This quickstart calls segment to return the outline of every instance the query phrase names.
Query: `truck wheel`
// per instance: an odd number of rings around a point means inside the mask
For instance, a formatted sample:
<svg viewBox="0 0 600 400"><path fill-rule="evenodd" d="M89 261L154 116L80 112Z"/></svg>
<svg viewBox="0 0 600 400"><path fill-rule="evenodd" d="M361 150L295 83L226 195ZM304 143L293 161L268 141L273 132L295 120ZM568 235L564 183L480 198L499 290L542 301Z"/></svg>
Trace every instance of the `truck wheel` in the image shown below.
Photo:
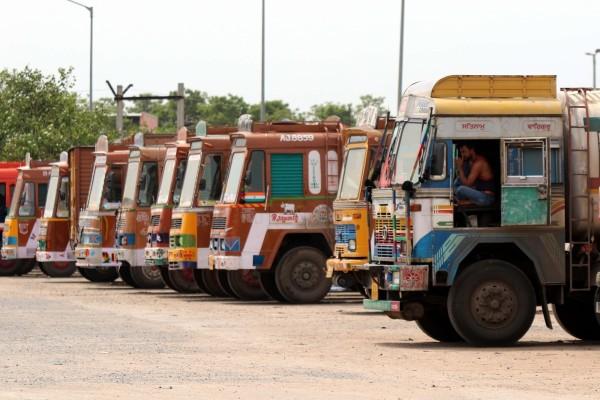
<svg viewBox="0 0 600 400"><path fill-rule="evenodd" d="M91 282L114 282L119 276L119 274L116 267L111 267L109 268L78 268L79 273L86 279Z"/></svg>
<svg viewBox="0 0 600 400"><path fill-rule="evenodd" d="M536 300L535 294L532 284L524 273L511 264L500 260L482 260L471 265L458 278L450 290L448 300L448 313L453 326L463 339L472 345L483 346L508 345L515 343L525 334L531 325L535 316Z"/></svg>
<svg viewBox="0 0 600 400"><path fill-rule="evenodd" d="M268 294L272 298L280 302L286 302L285 298L281 294L275 282L275 274L271 271L260 271L259 274L259 282L261 287L264 292Z"/></svg>
<svg viewBox="0 0 600 400"><path fill-rule="evenodd" d="M172 285L172 283L170 279L168 267L163 265L164 266L157 267L160 269L161 277L163 281L166 285L168 287L175 291L176 291Z"/></svg>
<svg viewBox="0 0 600 400"><path fill-rule="evenodd" d="M417 326L429 337L440 342L458 342L463 340L453 327L448 315L448 311L445 305L442 306L432 306L431 308L427 308L425 312L424 317L416 321Z"/></svg>
<svg viewBox="0 0 600 400"><path fill-rule="evenodd" d="M16 261L19 267L17 272L16 275L26 275L34 269L37 263L35 259L20 259Z"/></svg>
<svg viewBox="0 0 600 400"><path fill-rule="evenodd" d="M212 296L217 297L228 297L227 293L224 291L218 281L217 271L213 270L203 269L194 269L194 275L197 281L201 281L206 293Z"/></svg>
<svg viewBox="0 0 600 400"><path fill-rule="evenodd" d="M217 270L217 280L219 284L222 289L227 295L229 297L233 297L237 298L236 294L233 291L229 283L226 270Z"/></svg>
<svg viewBox="0 0 600 400"><path fill-rule="evenodd" d="M595 307L594 296L592 290L588 293L575 297L566 297L564 304L553 304L554 315L560 325L566 332L575 337L582 340L600 340L600 324L597 318Z"/></svg>
<svg viewBox="0 0 600 400"><path fill-rule="evenodd" d="M44 262L39 264L40 268L44 274L50 277L70 277L76 270L75 262Z"/></svg>
<svg viewBox="0 0 600 400"><path fill-rule="evenodd" d="M0 260L0 276L11 276L16 275L20 267L19 266L16 260Z"/></svg>
<svg viewBox="0 0 600 400"><path fill-rule="evenodd" d="M201 293L202 291L198 284L196 282L194 275L193 270L189 268L174 270L168 270L168 275L172 286L170 286L172 289L180 293Z"/></svg>
<svg viewBox="0 0 600 400"><path fill-rule="evenodd" d="M165 285L162 279L159 268L154 266L141 266L137 267L131 267L130 270L131 279L135 284L137 288L144 289L162 289Z"/></svg>
<svg viewBox="0 0 600 400"><path fill-rule="evenodd" d="M128 285L134 288L137 288L136 284L133 280L131 276L131 268L128 264L123 262L119 268L118 271L119 275L124 282Z"/></svg>
<svg viewBox="0 0 600 400"><path fill-rule="evenodd" d="M331 279L326 278L326 258L322 252L312 247L298 247L288 251L282 258L275 269L275 281L278 289L287 302L292 303L315 303L320 301L326 296L330 289L332 283Z"/></svg>
<svg viewBox="0 0 600 400"><path fill-rule="evenodd" d="M241 300L265 300L269 298L268 294L263 290L258 279L256 278L254 270L236 270L234 271L227 271L227 276L229 285L234 294Z"/></svg>

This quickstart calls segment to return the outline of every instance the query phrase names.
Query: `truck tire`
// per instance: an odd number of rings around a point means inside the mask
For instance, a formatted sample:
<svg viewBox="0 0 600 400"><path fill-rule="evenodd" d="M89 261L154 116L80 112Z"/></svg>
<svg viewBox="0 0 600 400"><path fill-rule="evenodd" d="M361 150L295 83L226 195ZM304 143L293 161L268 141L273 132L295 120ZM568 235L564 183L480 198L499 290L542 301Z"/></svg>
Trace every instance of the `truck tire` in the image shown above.
<svg viewBox="0 0 600 400"><path fill-rule="evenodd" d="M251 301L258 300L265 300L269 299L269 295L263 290L254 270L237 270L233 271L227 271L227 276L230 288L238 299Z"/></svg>
<svg viewBox="0 0 600 400"><path fill-rule="evenodd" d="M195 279L202 282L202 286L205 288L205 292L210 295L216 297L228 297L227 293L224 291L218 281L217 271L213 270L203 269L195 269L194 272Z"/></svg>
<svg viewBox="0 0 600 400"><path fill-rule="evenodd" d="M223 270L217 270L217 280L219 284L222 289L227 295L228 297L232 297L237 298L236 294L232 290L228 280L227 273L229 271Z"/></svg>
<svg viewBox="0 0 600 400"><path fill-rule="evenodd" d="M76 270L75 262L42 262L38 264L43 273L50 277L71 277Z"/></svg>
<svg viewBox="0 0 600 400"><path fill-rule="evenodd" d="M592 291L588 293L575 297L566 297L563 304L553 304L554 315L560 325L566 332L575 337L582 340L600 340L600 326L595 309L594 295Z"/></svg>
<svg viewBox="0 0 600 400"><path fill-rule="evenodd" d="M271 271L260 271L259 274L259 282L263 291L268 294L271 298L280 302L286 302L285 298L281 294L275 282L275 274Z"/></svg>
<svg viewBox="0 0 600 400"><path fill-rule="evenodd" d="M35 259L19 259L18 261L17 259L18 271L17 269L16 275L23 276L21 275L26 275L34 269L37 263Z"/></svg>
<svg viewBox="0 0 600 400"><path fill-rule="evenodd" d="M168 266L163 265L158 267L160 269L161 277L166 286L170 288L175 291L176 291L172 286L172 282L170 281L170 277L168 272Z"/></svg>
<svg viewBox="0 0 600 400"><path fill-rule="evenodd" d="M448 343L453 342L458 342L463 341L461 337L453 327L448 315L448 311L446 305L440 306L433 306L426 308L424 317L416 321L417 326L429 337L440 342L444 342Z"/></svg>
<svg viewBox="0 0 600 400"><path fill-rule="evenodd" d="M133 280L131 276L131 268L128 263L123 262L119 268L118 271L119 275L124 282L128 285L134 288L137 288L136 284Z"/></svg>
<svg viewBox="0 0 600 400"><path fill-rule="evenodd" d="M17 260L0 260L0 276L12 276L17 275L17 273L20 267L17 262Z"/></svg>
<svg viewBox="0 0 600 400"><path fill-rule="evenodd" d="M170 270L167 271L168 278L171 285L169 287L179 293L201 293L202 291L197 283L194 277L194 271L189 268L184 268L186 269Z"/></svg>
<svg viewBox="0 0 600 400"><path fill-rule="evenodd" d="M114 282L119 276L119 274L116 267L111 267L109 268L78 268L79 273L86 279L91 282L99 283L104 282Z"/></svg>
<svg viewBox="0 0 600 400"><path fill-rule="evenodd" d="M520 270L510 263L500 260L482 260L471 265L459 276L450 290L448 300L448 314L453 326L462 338L470 344L478 346L488 346L509 345L518 341L527 331L531 325L535 316L536 302L535 291L528 277Z"/></svg>
<svg viewBox="0 0 600 400"><path fill-rule="evenodd" d="M162 279L159 268L154 266L141 266L137 267L130 267L130 275L132 280L137 288L144 289L161 289L165 287L165 284Z"/></svg>
<svg viewBox="0 0 600 400"><path fill-rule="evenodd" d="M305 246L294 248L290 250L282 257L275 270L275 280L278 290L286 301L290 303L297 304L316 303L322 300L328 293L332 284L331 279L326 278L326 257L322 252L312 247Z"/></svg>

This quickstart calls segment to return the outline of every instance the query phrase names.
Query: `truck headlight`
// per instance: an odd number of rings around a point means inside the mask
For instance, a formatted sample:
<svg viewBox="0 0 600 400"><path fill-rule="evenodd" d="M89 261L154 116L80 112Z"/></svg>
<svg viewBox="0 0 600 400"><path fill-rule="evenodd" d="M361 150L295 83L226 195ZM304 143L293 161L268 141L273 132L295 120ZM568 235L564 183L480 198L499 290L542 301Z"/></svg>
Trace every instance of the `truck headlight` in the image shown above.
<svg viewBox="0 0 600 400"><path fill-rule="evenodd" d="M348 242L348 250L353 252L356 251L356 241L354 239L350 239Z"/></svg>
<svg viewBox="0 0 600 400"><path fill-rule="evenodd" d="M221 239L220 244L220 249L221 251L225 251L226 250L226 246L225 239Z"/></svg>

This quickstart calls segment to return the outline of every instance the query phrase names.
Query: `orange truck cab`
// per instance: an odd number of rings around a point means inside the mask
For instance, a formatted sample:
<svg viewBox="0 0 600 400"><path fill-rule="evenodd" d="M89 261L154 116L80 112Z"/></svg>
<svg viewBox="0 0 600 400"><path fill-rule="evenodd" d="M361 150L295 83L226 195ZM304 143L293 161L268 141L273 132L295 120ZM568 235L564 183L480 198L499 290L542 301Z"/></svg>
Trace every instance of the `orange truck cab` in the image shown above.
<svg viewBox="0 0 600 400"><path fill-rule="evenodd" d="M81 275L93 282L110 282L118 278L117 270L119 263L116 257L115 238L116 212L119 208L122 195L122 185L126 172L129 153L125 145L109 145L107 137L103 135L98 138L95 146L92 176L86 203L84 208L79 215L78 223L79 231L75 252L76 265Z"/></svg>
<svg viewBox="0 0 600 400"><path fill-rule="evenodd" d="M220 201L215 206L212 218L209 267L224 272L226 279L221 283L227 283L233 294L243 299L256 299L267 294L280 301L295 303L319 302L330 290L331 279L326 278L326 259L333 254L334 232L332 221L332 203L338 188L338 174L342 148L342 123L332 121L324 122L293 123L289 122L268 124L263 132L240 132L233 134L228 174Z"/></svg>
<svg viewBox="0 0 600 400"><path fill-rule="evenodd" d="M51 163L51 172L48 190L43 216L40 221L40 226L36 257L42 271L50 277L64 277L72 275L76 269L75 263L74 248L78 233L77 224L79 211L86 202L92 174L94 156L92 147L75 147L61 154L59 162Z"/></svg>
<svg viewBox="0 0 600 400"><path fill-rule="evenodd" d="M37 237L39 233L40 218L45 204L50 174L50 168L46 162L33 162L27 153L25 165L19 168L19 172L9 212L4 224L3 246L1 251L2 259L12 263L11 269L13 274L26 274L34 268L36 263L35 254L37 246Z"/></svg>
<svg viewBox="0 0 600 400"><path fill-rule="evenodd" d="M170 231L173 221L181 221L180 217L172 219L173 210L178 208L181 204L184 189L186 205L190 196L194 196L197 176L201 166L207 163L212 165L213 161L209 155L202 160L203 147L206 155L218 152L224 161L223 146L217 146L220 142L229 144L229 136L225 134L236 129L230 128L208 128L202 120L196 127L196 136L187 138L187 129L183 128L178 132L178 141L174 144L167 144L167 153L159 191L157 203L151 207L151 223L148 229L148 235L145 253L146 265L154 265L159 267L164 282L172 289L184 293L201 292L201 287L197 284L191 268L169 268L169 259ZM206 251L210 224L203 227ZM188 176L187 168L188 162L192 168L189 174L193 174L186 187L184 178ZM183 236L181 232L176 232L174 238L178 240L184 238L187 245L188 236ZM195 239L191 251L195 256L196 244ZM192 237L196 236L195 228ZM208 213L212 214L212 206ZM188 159L188 153L193 156ZM195 185L190 190L189 185ZM219 181L219 195L220 191L220 179ZM208 143L205 147L202 143ZM178 223L179 229L182 224Z"/></svg>
<svg viewBox="0 0 600 400"><path fill-rule="evenodd" d="M165 287L161 276L160 269L155 265L146 265L145 256L145 250L150 222L151 207L157 200L159 185L167 152L165 144L176 139L176 135L163 135L163 141L151 146L144 143L144 135L136 134L134 144L130 147L128 165L121 205L117 217L116 238L117 258L120 263L119 272L122 279L132 287L149 289ZM170 147L177 152L177 147Z"/></svg>
<svg viewBox="0 0 600 400"><path fill-rule="evenodd" d="M23 162L0 162L0 235L2 235L4 221L8 213L11 202L11 197L14 192L18 174L18 167L22 166ZM13 261L8 261L0 260L0 276L13 275ZM0 250L2 243L0 240Z"/></svg>

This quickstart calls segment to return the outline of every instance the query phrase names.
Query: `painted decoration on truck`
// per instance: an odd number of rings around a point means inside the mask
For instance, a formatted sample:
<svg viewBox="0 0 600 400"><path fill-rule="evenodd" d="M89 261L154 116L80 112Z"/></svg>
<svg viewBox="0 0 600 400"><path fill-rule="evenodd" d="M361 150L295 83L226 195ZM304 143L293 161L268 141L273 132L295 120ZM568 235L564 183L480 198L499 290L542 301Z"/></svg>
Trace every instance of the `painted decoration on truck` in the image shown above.
<svg viewBox="0 0 600 400"><path fill-rule="evenodd" d="M314 195L320 194L321 190L321 166L320 155L319 151L315 150L311 150L308 155L308 182L309 192Z"/></svg>

